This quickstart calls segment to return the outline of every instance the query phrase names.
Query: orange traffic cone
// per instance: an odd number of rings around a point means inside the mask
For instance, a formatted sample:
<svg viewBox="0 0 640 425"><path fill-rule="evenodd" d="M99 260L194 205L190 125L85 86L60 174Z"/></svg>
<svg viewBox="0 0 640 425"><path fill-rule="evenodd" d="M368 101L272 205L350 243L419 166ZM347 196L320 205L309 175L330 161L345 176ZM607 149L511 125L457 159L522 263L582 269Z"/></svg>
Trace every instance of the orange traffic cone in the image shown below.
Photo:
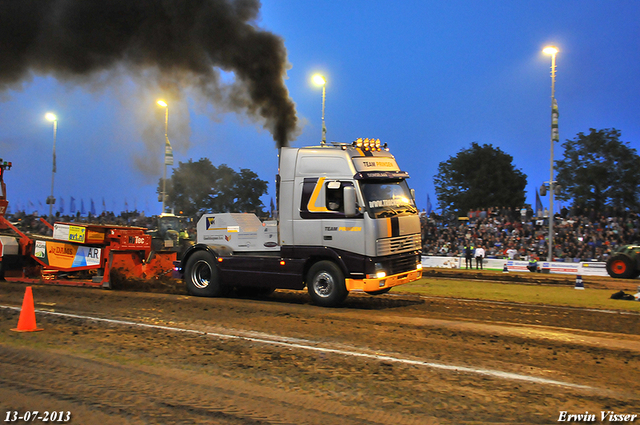
<svg viewBox="0 0 640 425"><path fill-rule="evenodd" d="M18 324L16 329L10 329L13 331L22 332L26 332L41 331L44 329L37 328L34 308L34 304L32 292L32 289L29 285L26 290L19 318Z"/></svg>

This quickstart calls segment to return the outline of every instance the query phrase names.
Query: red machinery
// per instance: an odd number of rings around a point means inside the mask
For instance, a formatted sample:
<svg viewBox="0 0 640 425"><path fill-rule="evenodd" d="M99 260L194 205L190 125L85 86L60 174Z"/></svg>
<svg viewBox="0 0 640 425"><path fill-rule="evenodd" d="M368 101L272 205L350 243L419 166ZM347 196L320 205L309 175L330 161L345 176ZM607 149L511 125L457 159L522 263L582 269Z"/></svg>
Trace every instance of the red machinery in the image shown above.
<svg viewBox="0 0 640 425"><path fill-rule="evenodd" d="M12 164L0 161L0 230L10 230L19 236L4 234L0 235L0 277L23 281L36 281L48 283L111 287L112 273L117 272L125 278L137 278L148 279L170 273L173 269L173 263L176 259L176 252L162 251L152 251L150 235L145 234L146 228L80 223L55 223L53 226L41 219L53 231L53 236L28 236L8 221L4 216L7 206L5 186L3 174Z"/></svg>

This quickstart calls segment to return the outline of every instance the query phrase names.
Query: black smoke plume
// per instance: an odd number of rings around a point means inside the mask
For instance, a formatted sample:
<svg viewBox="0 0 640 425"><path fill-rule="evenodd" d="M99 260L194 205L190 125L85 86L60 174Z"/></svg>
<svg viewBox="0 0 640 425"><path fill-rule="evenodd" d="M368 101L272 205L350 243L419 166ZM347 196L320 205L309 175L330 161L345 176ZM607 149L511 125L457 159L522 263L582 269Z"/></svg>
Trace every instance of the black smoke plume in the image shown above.
<svg viewBox="0 0 640 425"><path fill-rule="evenodd" d="M4 91L36 75L51 75L60 80L88 83L107 74L120 72L155 79L154 84L177 98L184 98L184 90L194 88L216 106L228 110L246 113L263 124L271 133L278 146L286 146L297 130L296 108L284 84L288 62L283 40L278 36L258 28L256 22L261 4L256 0L0 0L0 91ZM235 74L235 82L226 85L220 82L220 70Z"/></svg>

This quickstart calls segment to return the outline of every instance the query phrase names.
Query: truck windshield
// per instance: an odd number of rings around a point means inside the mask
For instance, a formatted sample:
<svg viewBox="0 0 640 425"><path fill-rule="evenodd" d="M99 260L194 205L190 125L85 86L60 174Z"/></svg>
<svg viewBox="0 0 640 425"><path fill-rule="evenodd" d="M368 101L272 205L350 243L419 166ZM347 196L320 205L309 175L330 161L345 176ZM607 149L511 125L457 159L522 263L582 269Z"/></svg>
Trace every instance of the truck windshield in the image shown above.
<svg viewBox="0 0 640 425"><path fill-rule="evenodd" d="M397 215L413 214L417 213L417 211L408 186L404 179L398 180L365 180L360 182L360 186L365 200L365 206L371 217L376 218L389 217Z"/></svg>

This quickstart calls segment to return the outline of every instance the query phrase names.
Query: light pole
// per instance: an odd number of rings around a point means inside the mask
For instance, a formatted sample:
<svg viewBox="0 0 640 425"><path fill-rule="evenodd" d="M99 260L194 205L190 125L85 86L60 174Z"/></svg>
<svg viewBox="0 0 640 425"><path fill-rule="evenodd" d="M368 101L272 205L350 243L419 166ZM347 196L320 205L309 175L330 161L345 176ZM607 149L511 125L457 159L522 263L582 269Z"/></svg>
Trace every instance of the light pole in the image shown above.
<svg viewBox="0 0 640 425"><path fill-rule="evenodd" d="M312 79L315 85L322 86L322 140L321 144L323 147L326 143L326 137L325 114L325 105L326 85L326 81L324 77L319 74L315 74Z"/></svg>
<svg viewBox="0 0 640 425"><path fill-rule="evenodd" d="M52 166L52 174L51 191L51 195L47 198L46 203L49 204L49 219L52 224L53 222L53 205L55 204L54 191L54 176L56 172L56 149L57 127L57 117L52 113L46 113L45 118L53 123L53 152L52 159L53 157Z"/></svg>
<svg viewBox="0 0 640 425"><path fill-rule="evenodd" d="M547 259L550 263L553 259L553 248L554 232L553 228L554 222L554 214L553 210L554 194L554 141L558 140L558 117L555 96L556 59L558 49L553 46L549 46L543 49L543 53L551 55L552 59L551 68L551 78L552 82L551 89L551 104L552 118L551 122L550 167L549 192L550 205L549 210L549 220L548 257Z"/></svg>
<svg viewBox="0 0 640 425"><path fill-rule="evenodd" d="M162 100L158 100L157 104L165 108L165 150L164 169L163 178L162 201L162 207L161 214L165 214L166 187L166 182L167 160L167 146L170 146L168 135L168 104Z"/></svg>

